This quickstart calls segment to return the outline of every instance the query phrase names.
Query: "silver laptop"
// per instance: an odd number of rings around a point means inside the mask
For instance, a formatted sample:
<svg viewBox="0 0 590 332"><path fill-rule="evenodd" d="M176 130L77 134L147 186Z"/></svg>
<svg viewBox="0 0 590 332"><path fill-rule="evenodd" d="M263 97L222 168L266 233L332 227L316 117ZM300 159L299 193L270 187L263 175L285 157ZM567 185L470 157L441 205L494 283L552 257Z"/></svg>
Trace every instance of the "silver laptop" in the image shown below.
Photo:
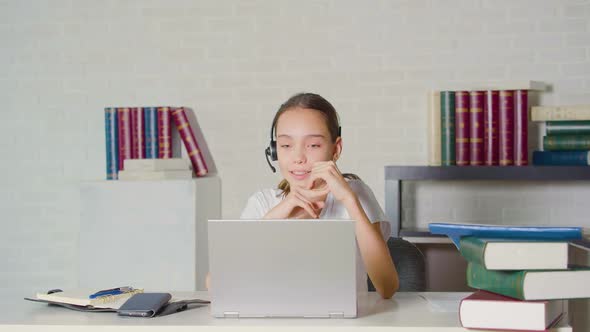
<svg viewBox="0 0 590 332"><path fill-rule="evenodd" d="M356 270L356 247L353 220L291 220L209 220L208 229L211 307L211 312L214 317L321 317L332 318L357 317Z"/></svg>

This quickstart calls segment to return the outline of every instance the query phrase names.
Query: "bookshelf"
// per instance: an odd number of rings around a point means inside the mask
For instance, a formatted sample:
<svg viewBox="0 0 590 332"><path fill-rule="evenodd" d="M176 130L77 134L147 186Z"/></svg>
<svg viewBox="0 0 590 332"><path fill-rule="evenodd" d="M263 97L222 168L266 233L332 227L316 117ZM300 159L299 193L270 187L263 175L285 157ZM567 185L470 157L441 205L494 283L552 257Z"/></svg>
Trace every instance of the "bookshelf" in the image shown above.
<svg viewBox="0 0 590 332"><path fill-rule="evenodd" d="M590 167L586 166L469 166L465 167L459 166L385 166L385 212L392 225L392 232L391 236L407 238L413 242L430 243L450 243L450 240L443 236L430 234L427 230L405 229L401 225L402 215L402 190L404 181L443 181L447 180L464 181L590 181Z"/></svg>

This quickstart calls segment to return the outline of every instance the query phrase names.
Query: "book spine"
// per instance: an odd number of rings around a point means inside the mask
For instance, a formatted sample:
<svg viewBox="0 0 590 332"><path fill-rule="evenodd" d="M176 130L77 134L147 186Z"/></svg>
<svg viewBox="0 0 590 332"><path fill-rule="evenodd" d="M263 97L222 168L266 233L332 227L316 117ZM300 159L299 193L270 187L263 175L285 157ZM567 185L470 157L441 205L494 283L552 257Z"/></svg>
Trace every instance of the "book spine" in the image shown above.
<svg viewBox="0 0 590 332"><path fill-rule="evenodd" d="M566 150L564 151L579 150L590 150L590 135L546 135L543 140L543 144L544 150L549 151Z"/></svg>
<svg viewBox="0 0 590 332"><path fill-rule="evenodd" d="M538 106L532 107L531 111L532 117L531 115L532 121L556 121L579 120L590 120L590 105L579 105L575 106Z"/></svg>
<svg viewBox="0 0 590 332"><path fill-rule="evenodd" d="M467 268L467 283L469 287L485 290L507 296L524 300L524 293L523 288L526 271L514 271L492 270L487 270L480 264L469 262Z"/></svg>
<svg viewBox="0 0 590 332"><path fill-rule="evenodd" d="M441 164L444 166L448 166L455 165L455 91L442 91L441 94Z"/></svg>
<svg viewBox="0 0 590 332"><path fill-rule="evenodd" d="M533 165L550 165L561 166L565 165L570 166L586 166L590 165L590 151L533 151Z"/></svg>
<svg viewBox="0 0 590 332"><path fill-rule="evenodd" d="M461 166L465 166L470 164L470 124L469 101L469 91L457 91L455 94L455 139L456 161L456 165Z"/></svg>
<svg viewBox="0 0 590 332"><path fill-rule="evenodd" d="M514 161L513 139L514 129L514 98L513 91L508 91L504 90L499 92L499 165L504 166L513 165Z"/></svg>
<svg viewBox="0 0 590 332"><path fill-rule="evenodd" d="M436 91L429 94L428 130L428 158L430 166L439 166L442 164L441 153L441 119L440 92Z"/></svg>
<svg viewBox="0 0 590 332"><path fill-rule="evenodd" d="M484 143L485 165L490 166L499 165L499 134L499 92L495 90L489 90L485 92L484 113Z"/></svg>
<svg viewBox="0 0 590 332"><path fill-rule="evenodd" d="M469 93L470 101L469 113L470 119L470 136L469 140L470 144L470 166L479 166L484 164L484 101L485 91L472 91Z"/></svg>
<svg viewBox="0 0 590 332"><path fill-rule="evenodd" d="M141 107L135 107L130 109L131 130L132 136L132 146L131 157L134 159L145 159L145 154L144 127L144 119Z"/></svg>
<svg viewBox="0 0 590 332"><path fill-rule="evenodd" d="M157 111L155 107L147 107L143 109L144 119L145 133L144 137L145 147L145 158L149 159L153 159L158 158L158 140Z"/></svg>
<svg viewBox="0 0 590 332"><path fill-rule="evenodd" d="M172 157L172 140L171 136L170 115L170 107L157 107L158 131L158 158L167 159Z"/></svg>
<svg viewBox="0 0 590 332"><path fill-rule="evenodd" d="M547 121L545 123L547 135L590 135L590 121Z"/></svg>
<svg viewBox="0 0 590 332"><path fill-rule="evenodd" d="M468 236L460 238L460 254L469 262L473 262L485 266L484 257L486 243L478 237Z"/></svg>
<svg viewBox="0 0 590 332"><path fill-rule="evenodd" d="M116 180L118 173L118 153L118 139L117 112L116 108L105 108L105 127L106 149L106 180Z"/></svg>
<svg viewBox="0 0 590 332"><path fill-rule="evenodd" d="M195 138L194 134L183 107L177 107L170 112L182 140L184 144L195 173L198 177L206 175L209 172L201 151Z"/></svg>
<svg viewBox="0 0 590 332"><path fill-rule="evenodd" d="M124 170L124 163L125 159L131 159L132 140L130 115L129 108L117 108L118 127L119 153L119 161L118 165L120 170Z"/></svg>
<svg viewBox="0 0 590 332"><path fill-rule="evenodd" d="M514 164L517 166L524 166L528 165L528 94L528 90L515 90L515 110L514 133Z"/></svg>

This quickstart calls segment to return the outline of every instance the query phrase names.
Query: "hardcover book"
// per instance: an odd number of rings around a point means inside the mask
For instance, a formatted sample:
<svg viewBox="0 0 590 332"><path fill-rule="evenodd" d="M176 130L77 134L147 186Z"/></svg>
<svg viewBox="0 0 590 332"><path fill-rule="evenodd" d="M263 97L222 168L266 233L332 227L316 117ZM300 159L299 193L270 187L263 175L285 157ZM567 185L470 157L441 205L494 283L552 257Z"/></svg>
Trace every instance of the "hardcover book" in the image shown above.
<svg viewBox="0 0 590 332"><path fill-rule="evenodd" d="M126 181L151 180L185 180L193 178L193 174L192 170L176 170L154 171L134 171L124 170L119 172L119 180Z"/></svg>
<svg viewBox="0 0 590 332"><path fill-rule="evenodd" d="M105 113L105 127L106 149L106 176L107 180L116 180L118 171L118 159L119 155L118 146L118 121L117 112L116 108L109 107L104 109Z"/></svg>
<svg viewBox="0 0 590 332"><path fill-rule="evenodd" d="M523 166L528 165L528 91L524 90L515 90L515 105L514 136L514 164L517 166Z"/></svg>
<svg viewBox="0 0 590 332"><path fill-rule="evenodd" d="M157 127L158 120L157 115L157 111L156 107L143 107L144 116L145 136L144 134L145 150L145 158L158 158L159 153L158 146L158 125Z"/></svg>
<svg viewBox="0 0 590 332"><path fill-rule="evenodd" d="M141 107L134 107L130 109L130 113L131 133L132 137L131 158L145 158L144 127L144 121L143 112Z"/></svg>
<svg viewBox="0 0 590 332"><path fill-rule="evenodd" d="M590 135L590 121L545 121L546 135Z"/></svg>
<svg viewBox="0 0 590 332"><path fill-rule="evenodd" d="M470 165L475 166L484 165L484 101L485 91L472 91L469 93L470 99L469 115L470 117L470 135L469 139L470 153L469 151L470 159Z"/></svg>
<svg viewBox="0 0 590 332"><path fill-rule="evenodd" d="M172 141L170 121L170 107L157 107L158 131L158 158L166 159L167 158L172 158Z"/></svg>
<svg viewBox="0 0 590 332"><path fill-rule="evenodd" d="M172 110L171 115L182 140L184 144L196 175L198 177L206 175L208 173L208 169L194 134L183 107L179 107Z"/></svg>
<svg viewBox="0 0 590 332"><path fill-rule="evenodd" d="M536 106L532 107L531 111L532 117L531 115L532 121L557 121L580 120L590 120L590 105L574 105L570 106Z"/></svg>
<svg viewBox="0 0 590 332"><path fill-rule="evenodd" d="M444 166L448 166L455 165L455 112L455 91L442 91L440 95L441 97L441 164Z"/></svg>
<svg viewBox="0 0 590 332"><path fill-rule="evenodd" d="M489 270L527 270L550 269L567 269L568 265L568 242L562 241L530 240L526 240L483 238L471 236L460 238L460 253L468 261L477 263Z"/></svg>
<svg viewBox="0 0 590 332"><path fill-rule="evenodd" d="M471 236L486 238L524 239L544 240L561 240L565 241L574 240L578 240L583 238L583 228L579 227L525 226L505 226L497 225L475 224L443 223L429 223L429 229L432 234L439 234L448 236L451 239L458 249L460 249L460 237Z"/></svg>
<svg viewBox="0 0 590 332"><path fill-rule="evenodd" d="M543 139L543 149L547 151L568 150L566 151L575 150L590 150L590 135L546 135Z"/></svg>
<svg viewBox="0 0 590 332"><path fill-rule="evenodd" d="M440 166L442 162L441 159L441 115L440 92L437 91L429 93L428 131L428 158L430 166Z"/></svg>
<svg viewBox="0 0 590 332"><path fill-rule="evenodd" d="M178 170L191 170L191 166L189 160L182 158L172 158L168 159L131 159L127 161L126 166L126 170L133 171L155 171Z"/></svg>
<svg viewBox="0 0 590 332"><path fill-rule="evenodd" d="M469 111L470 107L469 100L469 91L455 91L455 150L456 166L466 166L470 164L470 115Z"/></svg>
<svg viewBox="0 0 590 332"><path fill-rule="evenodd" d="M124 170L124 165L125 159L131 159L133 140L132 142L133 137L131 133L131 124L129 108L117 108L118 128L118 145L119 149L118 162L119 170Z"/></svg>
<svg viewBox="0 0 590 332"><path fill-rule="evenodd" d="M514 141L514 96L513 91L500 91L499 96L499 165L503 166L514 165L514 151L513 147Z"/></svg>
<svg viewBox="0 0 590 332"><path fill-rule="evenodd" d="M515 271L497 270L488 270L476 263L469 262L467 269L467 283L469 287L488 291L523 300L542 300L563 299L590 298L590 268L586 267L577 267L564 270L519 270Z"/></svg>
<svg viewBox="0 0 590 332"><path fill-rule="evenodd" d="M542 331L553 326L563 317L566 307L563 300L555 300L523 301L481 290L475 292L461 301L459 309L459 316L462 326L466 328L481 329L497 329L537 331Z"/></svg>
<svg viewBox="0 0 590 332"><path fill-rule="evenodd" d="M533 164L536 165L549 166L547 165L558 166L590 166L590 151L586 150L582 150L578 151L572 150L574 151L533 151Z"/></svg>
<svg viewBox="0 0 590 332"><path fill-rule="evenodd" d="M484 115L484 143L485 165L490 166L499 165L499 92L494 90L489 90L485 92Z"/></svg>

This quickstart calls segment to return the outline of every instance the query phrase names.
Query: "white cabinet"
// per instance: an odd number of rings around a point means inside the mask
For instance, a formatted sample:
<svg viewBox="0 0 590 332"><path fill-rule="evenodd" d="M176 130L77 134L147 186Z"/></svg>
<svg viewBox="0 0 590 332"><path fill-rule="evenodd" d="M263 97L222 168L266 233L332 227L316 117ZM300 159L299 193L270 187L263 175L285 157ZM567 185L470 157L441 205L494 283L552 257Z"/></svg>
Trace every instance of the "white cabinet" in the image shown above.
<svg viewBox="0 0 590 332"><path fill-rule="evenodd" d="M221 183L218 177L212 176L187 180L140 181L105 181L85 183L81 185L81 213L79 247L79 287L108 288L128 285L143 288L147 291L189 291L205 289L205 278L208 271L207 219L219 219L221 215Z"/></svg>

